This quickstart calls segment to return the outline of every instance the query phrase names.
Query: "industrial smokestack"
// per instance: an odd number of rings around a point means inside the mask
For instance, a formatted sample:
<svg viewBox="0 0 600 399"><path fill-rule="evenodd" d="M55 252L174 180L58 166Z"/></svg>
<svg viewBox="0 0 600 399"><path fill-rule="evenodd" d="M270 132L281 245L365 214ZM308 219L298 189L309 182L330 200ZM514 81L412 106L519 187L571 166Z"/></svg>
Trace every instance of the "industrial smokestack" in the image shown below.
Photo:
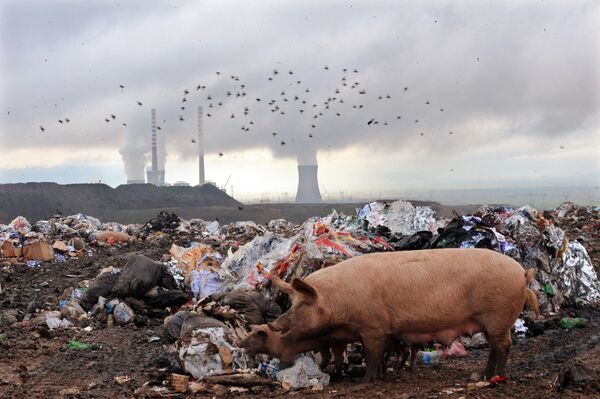
<svg viewBox="0 0 600 399"><path fill-rule="evenodd" d="M157 185L158 183L158 164L157 147L156 124L156 110L151 108L151 116L152 138L152 163L151 167L152 175L152 181L148 182Z"/></svg>
<svg viewBox="0 0 600 399"><path fill-rule="evenodd" d="M318 178L317 174L318 170L318 165L298 165L298 170L299 176L297 193L296 198L296 203L317 203L322 202L322 200L318 184Z"/></svg>
<svg viewBox="0 0 600 399"><path fill-rule="evenodd" d="M198 151L199 173L199 185L205 184L205 170L204 163L203 128L203 110L201 105L198 108Z"/></svg>

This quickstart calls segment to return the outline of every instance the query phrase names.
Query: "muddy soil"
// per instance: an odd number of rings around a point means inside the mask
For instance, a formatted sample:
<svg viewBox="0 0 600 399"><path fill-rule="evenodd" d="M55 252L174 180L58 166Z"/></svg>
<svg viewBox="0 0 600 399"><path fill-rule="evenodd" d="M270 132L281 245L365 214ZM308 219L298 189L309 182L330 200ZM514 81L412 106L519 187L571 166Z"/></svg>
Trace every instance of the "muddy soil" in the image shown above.
<svg viewBox="0 0 600 399"><path fill-rule="evenodd" d="M508 382L495 387L466 392L472 373L482 371L487 357L487 349L469 350L468 358L443 360L439 365L431 366L419 364L415 373L396 370L387 374L386 379L375 383L364 384L347 378L327 386L321 391L304 390L291 394L278 387L264 389L258 393L233 393L221 386L195 395L170 393L164 396L153 394L143 386L167 384L169 371L177 371L170 359L176 358L176 354L169 354L169 345L162 340L154 341L148 339L159 334L162 321L149 319L135 325L111 328L92 323L93 330L87 332L77 328L50 332L45 328L18 328L0 324L0 398L40 398L69 397L75 398L184 397L281 397L289 396L319 398L460 398L588 398L600 395L594 388L576 387L557 392L552 385L562 367L578 362L600 374L600 309L570 309L589 320L587 328L573 330L547 329L543 334L524 340L515 340L508 363ZM14 265L0 264L0 311L12 309L19 322L27 312L37 308L55 308L64 290L78 285L81 281L94 278L101 268L111 265L116 266L123 265L131 254L142 253L158 260L169 250L167 245L149 247L142 243L122 248L104 248L92 258L72 260L62 264L45 264L32 270L21 264ZM85 351L68 349L69 340L100 344L102 349Z"/></svg>

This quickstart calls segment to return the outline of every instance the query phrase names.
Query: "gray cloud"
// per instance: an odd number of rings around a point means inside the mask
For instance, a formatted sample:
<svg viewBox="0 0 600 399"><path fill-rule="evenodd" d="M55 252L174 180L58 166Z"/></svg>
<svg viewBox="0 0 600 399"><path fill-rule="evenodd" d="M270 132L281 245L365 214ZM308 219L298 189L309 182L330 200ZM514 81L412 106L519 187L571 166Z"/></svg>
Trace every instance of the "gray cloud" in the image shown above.
<svg viewBox="0 0 600 399"><path fill-rule="evenodd" d="M18 133L23 137L39 137L38 124L46 125L48 135L39 139L40 145L70 149L110 144L124 156L140 160L128 174L139 170L150 147L150 107L156 107L169 153L184 159L195 156L196 108L200 105L213 116L204 120L207 151L229 154L252 148L269 148L277 156L311 162L318 151L359 146L366 148L411 148L423 153L424 159L479 150L495 141L503 142L527 137L542 150L552 140L568 143L571 137L598 137L599 6L593 1L555 2L406 3L286 2L183 2L149 4L145 2L43 2L8 2L2 8L2 105L7 111L0 121L0 141ZM73 123L61 127L55 120L69 116ZM274 99L279 109L273 113L267 103ZM190 90L186 103L181 103L184 88ZM195 91L196 84L206 84L207 90ZM267 79L276 68L279 72L272 82ZM113 112L118 120L103 122ZM235 98L237 92L247 92L246 97ZM368 127L371 118L380 123ZM342 86L344 75L348 86Z"/></svg>

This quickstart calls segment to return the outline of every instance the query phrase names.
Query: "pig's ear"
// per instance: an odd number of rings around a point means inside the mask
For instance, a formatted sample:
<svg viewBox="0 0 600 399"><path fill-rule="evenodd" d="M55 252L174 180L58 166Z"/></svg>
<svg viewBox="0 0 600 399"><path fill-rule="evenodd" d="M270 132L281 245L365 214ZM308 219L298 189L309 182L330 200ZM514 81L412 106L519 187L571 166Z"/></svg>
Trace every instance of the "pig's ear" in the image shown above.
<svg viewBox="0 0 600 399"><path fill-rule="evenodd" d="M282 280L277 276L273 274L270 278L273 285L278 288L282 291L291 296L295 293L295 292L291 285Z"/></svg>
<svg viewBox="0 0 600 399"><path fill-rule="evenodd" d="M291 285L294 289L297 292L301 294L307 298L313 300L317 298L317 293L315 289L310 285L303 280L302 280L298 278L294 278Z"/></svg>
<svg viewBox="0 0 600 399"><path fill-rule="evenodd" d="M268 328L272 331L275 332L279 332L283 331L274 325L274 324L270 322L271 323L267 323ZM265 333L266 335L266 332Z"/></svg>

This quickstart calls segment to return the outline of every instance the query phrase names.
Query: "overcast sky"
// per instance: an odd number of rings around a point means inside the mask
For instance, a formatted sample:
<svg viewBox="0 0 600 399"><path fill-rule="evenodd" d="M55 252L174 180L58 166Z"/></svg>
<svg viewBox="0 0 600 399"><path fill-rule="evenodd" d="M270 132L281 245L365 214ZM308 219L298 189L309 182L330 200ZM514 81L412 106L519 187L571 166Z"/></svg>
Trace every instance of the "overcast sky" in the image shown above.
<svg viewBox="0 0 600 399"><path fill-rule="evenodd" d="M131 178L141 178L150 152L150 109L155 107L165 156L166 180L197 183L197 107L203 105L207 178L223 185L229 175L237 193L248 196L280 192L294 193L297 185L296 164L318 161L321 190L326 193L584 184L600 185L600 7L598 1L403 1L220 1L4 1L0 5L0 108L0 182L41 181L126 183L126 168Z"/></svg>

